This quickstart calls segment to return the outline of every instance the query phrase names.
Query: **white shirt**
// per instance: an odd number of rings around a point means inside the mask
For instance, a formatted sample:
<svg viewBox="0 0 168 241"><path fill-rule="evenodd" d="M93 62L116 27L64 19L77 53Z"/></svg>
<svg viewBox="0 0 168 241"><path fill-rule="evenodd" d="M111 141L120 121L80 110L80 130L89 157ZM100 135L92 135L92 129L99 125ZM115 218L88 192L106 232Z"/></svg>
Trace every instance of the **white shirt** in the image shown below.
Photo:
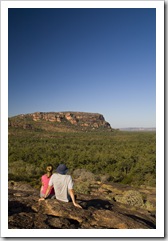
<svg viewBox="0 0 168 241"><path fill-rule="evenodd" d="M49 186L54 186L55 193L56 197L56 199L66 202L67 202L71 199L70 198L68 191L69 189L73 189L73 184L72 177L69 175L65 175L67 174L63 175L58 173L54 173L51 177L49 182Z"/></svg>

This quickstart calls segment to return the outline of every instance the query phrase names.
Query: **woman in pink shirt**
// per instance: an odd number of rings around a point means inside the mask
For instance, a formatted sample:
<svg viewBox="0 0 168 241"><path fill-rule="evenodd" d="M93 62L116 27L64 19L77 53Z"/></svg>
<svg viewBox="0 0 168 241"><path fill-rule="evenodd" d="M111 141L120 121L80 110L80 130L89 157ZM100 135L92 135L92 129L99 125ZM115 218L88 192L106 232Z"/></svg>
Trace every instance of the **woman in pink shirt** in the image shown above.
<svg viewBox="0 0 168 241"><path fill-rule="evenodd" d="M46 168L46 174L44 174L41 178L42 185L40 191L40 196L41 198L45 196L49 181L53 171L53 167L50 163ZM54 188L52 188L49 195L50 198L54 196L55 195Z"/></svg>

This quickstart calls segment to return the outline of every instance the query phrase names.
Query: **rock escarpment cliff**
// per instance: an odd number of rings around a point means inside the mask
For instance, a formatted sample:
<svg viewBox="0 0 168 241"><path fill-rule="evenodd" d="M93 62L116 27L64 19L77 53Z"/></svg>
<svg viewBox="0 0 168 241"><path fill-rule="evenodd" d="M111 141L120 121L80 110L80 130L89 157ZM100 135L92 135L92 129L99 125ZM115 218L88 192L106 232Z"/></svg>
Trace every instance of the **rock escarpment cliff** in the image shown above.
<svg viewBox="0 0 168 241"><path fill-rule="evenodd" d="M95 113L77 112L37 112L29 114L21 115L9 118L9 123L8 125L12 127L21 127L25 129L32 129L37 127L39 122L42 127L42 123L46 129L46 123L49 124L49 123L54 125L51 125L57 127L71 128L81 130L112 130L111 126L110 125L105 119L102 114Z"/></svg>

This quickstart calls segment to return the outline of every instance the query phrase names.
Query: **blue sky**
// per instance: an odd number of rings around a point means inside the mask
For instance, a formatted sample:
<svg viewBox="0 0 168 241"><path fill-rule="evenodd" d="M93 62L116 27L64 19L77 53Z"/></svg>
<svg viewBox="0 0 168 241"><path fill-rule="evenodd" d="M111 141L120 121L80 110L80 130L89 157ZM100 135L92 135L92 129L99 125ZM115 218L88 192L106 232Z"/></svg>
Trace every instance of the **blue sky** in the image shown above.
<svg viewBox="0 0 168 241"><path fill-rule="evenodd" d="M156 127L156 10L147 8L127 9L128 8L119 9L111 8L89 9L85 8L77 9L30 9L9 9L8 48L8 114L11 116L39 111L49 112L50 111L77 111L99 113L103 114L106 120L110 123L113 128L132 127Z"/></svg>

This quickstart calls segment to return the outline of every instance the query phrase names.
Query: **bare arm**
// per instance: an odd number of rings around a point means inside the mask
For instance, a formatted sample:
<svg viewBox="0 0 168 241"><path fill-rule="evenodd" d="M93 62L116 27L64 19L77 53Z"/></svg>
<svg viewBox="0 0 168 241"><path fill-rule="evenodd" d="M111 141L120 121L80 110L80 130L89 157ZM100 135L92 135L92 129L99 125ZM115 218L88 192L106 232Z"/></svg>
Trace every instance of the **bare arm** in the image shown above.
<svg viewBox="0 0 168 241"><path fill-rule="evenodd" d="M79 208L83 208L77 203L76 203L74 194L74 190L72 189L67 190L69 191L69 194L71 198L74 205L75 206Z"/></svg>
<svg viewBox="0 0 168 241"><path fill-rule="evenodd" d="M48 185L44 198L48 198L47 197L50 193L52 186L50 186Z"/></svg>
<svg viewBox="0 0 168 241"><path fill-rule="evenodd" d="M46 199L50 193L52 186L48 186L46 191L45 196L40 198L39 201Z"/></svg>

